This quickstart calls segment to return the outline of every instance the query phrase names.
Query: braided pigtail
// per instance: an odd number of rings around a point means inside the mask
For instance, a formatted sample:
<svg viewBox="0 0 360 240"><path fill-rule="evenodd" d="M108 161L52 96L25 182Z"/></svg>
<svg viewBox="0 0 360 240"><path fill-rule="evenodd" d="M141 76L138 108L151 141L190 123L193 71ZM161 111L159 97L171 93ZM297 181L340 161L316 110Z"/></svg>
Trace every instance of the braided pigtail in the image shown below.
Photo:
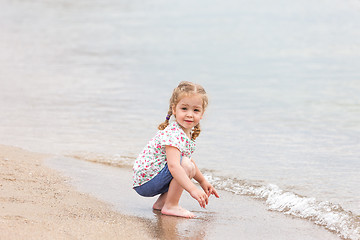
<svg viewBox="0 0 360 240"><path fill-rule="evenodd" d="M199 136L201 131L200 127L200 123L198 123L194 128L192 133L191 135L191 139L194 140Z"/></svg>
<svg viewBox="0 0 360 240"><path fill-rule="evenodd" d="M166 118L166 120L158 126L159 131L160 130L164 130L169 124L169 121L172 115L172 110L170 107L167 115Z"/></svg>

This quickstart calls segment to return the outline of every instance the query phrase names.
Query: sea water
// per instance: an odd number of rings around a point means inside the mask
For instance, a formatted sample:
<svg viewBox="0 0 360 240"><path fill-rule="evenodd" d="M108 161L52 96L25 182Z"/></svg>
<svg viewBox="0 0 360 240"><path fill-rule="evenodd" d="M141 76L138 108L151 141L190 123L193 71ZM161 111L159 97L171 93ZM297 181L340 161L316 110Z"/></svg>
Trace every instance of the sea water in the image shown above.
<svg viewBox="0 0 360 240"><path fill-rule="evenodd" d="M241 195L247 195L263 201L269 209L312 221L346 238L359 239L360 191L359 171L360 167L360 23L360 3L354 0L306 1L162 1L53 1L39 0L30 2L6 1L1 2L0 25L1 29L0 42L0 143L18 146L37 151L69 156L73 158L98 162L118 167L131 167L132 163L145 144L156 132L157 125L165 119L172 90L182 79L203 84L209 95L210 103L202 122L202 132L197 141L197 149L194 158L207 177L217 188Z"/></svg>

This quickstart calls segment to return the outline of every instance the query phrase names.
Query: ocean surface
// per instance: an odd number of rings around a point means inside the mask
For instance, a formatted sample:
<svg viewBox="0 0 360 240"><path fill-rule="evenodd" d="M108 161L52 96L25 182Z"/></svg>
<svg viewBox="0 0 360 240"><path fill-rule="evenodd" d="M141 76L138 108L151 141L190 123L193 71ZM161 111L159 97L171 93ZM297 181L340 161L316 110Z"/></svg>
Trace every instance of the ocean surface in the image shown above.
<svg viewBox="0 0 360 240"><path fill-rule="evenodd" d="M167 1L163 0L137 1L108 0L83 1L55 0L15 1L5 0L0 2L0 143L22 147L30 150L69 157L76 161L85 160L130 169L139 152L156 132L157 125L165 119L172 90L182 79L199 83L208 91L210 102L202 122L202 132L197 141L197 149L194 158L209 180L219 189L263 201L269 209L313 222L346 239L360 239L360 0L247 1Z"/></svg>

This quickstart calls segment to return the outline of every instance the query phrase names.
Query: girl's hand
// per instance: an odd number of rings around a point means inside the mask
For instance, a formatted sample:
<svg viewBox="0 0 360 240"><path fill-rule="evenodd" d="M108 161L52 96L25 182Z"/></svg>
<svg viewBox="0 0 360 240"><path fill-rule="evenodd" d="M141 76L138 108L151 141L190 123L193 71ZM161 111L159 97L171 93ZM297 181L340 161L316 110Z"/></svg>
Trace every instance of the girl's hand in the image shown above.
<svg viewBox="0 0 360 240"><path fill-rule="evenodd" d="M203 189L209 198L212 193L215 197L219 198L219 196L216 190L215 189L208 181L204 180L204 181L200 183L200 185Z"/></svg>
<svg viewBox="0 0 360 240"><path fill-rule="evenodd" d="M190 195L199 202L199 205L203 208L205 208L208 203L208 195L203 191L197 188L194 189L194 190L190 192Z"/></svg>

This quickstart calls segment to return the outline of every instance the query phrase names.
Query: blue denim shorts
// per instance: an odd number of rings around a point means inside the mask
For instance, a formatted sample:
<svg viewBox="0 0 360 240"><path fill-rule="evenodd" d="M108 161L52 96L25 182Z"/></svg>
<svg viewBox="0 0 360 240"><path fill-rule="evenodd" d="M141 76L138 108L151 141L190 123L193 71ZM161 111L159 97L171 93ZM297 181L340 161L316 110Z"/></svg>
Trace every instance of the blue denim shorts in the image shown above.
<svg viewBox="0 0 360 240"><path fill-rule="evenodd" d="M140 186L134 188L135 191L140 195L146 197L152 197L157 195L160 194L168 192L169 187L170 183L173 178L168 168L168 167L167 163L165 166L154 178ZM180 164L182 160L182 155L180 158Z"/></svg>

